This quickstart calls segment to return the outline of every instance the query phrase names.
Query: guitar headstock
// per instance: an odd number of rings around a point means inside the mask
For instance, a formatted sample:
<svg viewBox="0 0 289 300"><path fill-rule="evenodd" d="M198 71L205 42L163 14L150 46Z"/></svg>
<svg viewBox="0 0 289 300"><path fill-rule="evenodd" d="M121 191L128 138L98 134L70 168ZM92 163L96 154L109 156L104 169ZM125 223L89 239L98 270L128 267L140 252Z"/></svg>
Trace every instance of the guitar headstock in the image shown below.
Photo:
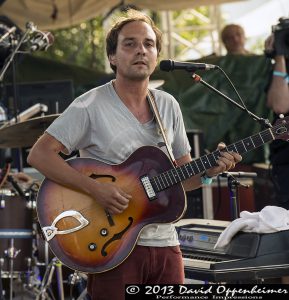
<svg viewBox="0 0 289 300"><path fill-rule="evenodd" d="M289 141L289 116L283 118L281 118L277 120L271 130L276 140L277 139L281 139L287 141Z"/></svg>

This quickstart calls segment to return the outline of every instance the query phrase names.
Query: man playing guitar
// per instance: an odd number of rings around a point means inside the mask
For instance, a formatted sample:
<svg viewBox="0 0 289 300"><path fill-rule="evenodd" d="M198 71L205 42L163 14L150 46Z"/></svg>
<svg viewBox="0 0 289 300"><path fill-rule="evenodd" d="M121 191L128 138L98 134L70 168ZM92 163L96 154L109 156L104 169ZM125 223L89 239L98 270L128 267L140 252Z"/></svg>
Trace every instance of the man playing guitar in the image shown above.
<svg viewBox="0 0 289 300"><path fill-rule="evenodd" d="M157 148L163 147L163 139L158 131L155 119L147 99L149 79L156 67L161 49L161 33L148 16L136 11L129 11L128 16L114 25L107 35L106 43L108 59L116 76L115 80L91 90L77 98L61 116L49 127L32 148L28 157L28 163L37 169L50 180L72 191L77 191L92 198L104 211L113 231L119 216L129 211L137 195L128 188L124 190L120 179L116 180L115 176L105 175L95 172L88 176L82 167L76 169L60 157L59 152L69 153L79 148L81 157L89 157L101 161L101 168L104 168L102 163L113 165L122 163L140 147L150 145ZM93 299L125 299L125 284L179 284L184 282L184 270L177 236L173 223L155 222L143 228L138 236L136 245L123 261L115 266L88 276L88 291ZM172 96L163 91L152 89L151 91L155 99L169 142L178 165L182 165L191 162L190 149L179 104ZM240 155L234 152L220 151L220 155L216 160L216 165L184 181L183 186L186 191L198 188L203 184L211 180L207 179L232 168L242 159ZM97 244L91 243L87 245L92 253L99 248ZM120 239L125 232L119 232L110 239L110 243L115 239ZM130 178L131 167L126 167L122 174ZM47 237L54 231L57 223L53 223L47 233ZM50 203L57 206L59 202L53 194ZM102 237L108 235L110 230L101 230ZM138 168L142 161L139 157L139 163L133 163L133 168ZM60 234L51 239L52 243L61 238ZM154 160L153 155L148 155L146 161ZM68 233L72 237L67 242L73 243L73 233ZM107 243L102 249L110 250ZM85 224L79 232L90 226ZM78 211L85 215L85 208ZM85 268L89 269L89 263L85 263ZM68 206L66 213L72 213ZM115 167L116 173L121 168ZM104 260L107 253L103 251ZM80 250L76 255L82 255ZM138 215L144 214L139 210ZM59 251L59 244L55 249ZM107 180L100 179L105 176Z"/></svg>

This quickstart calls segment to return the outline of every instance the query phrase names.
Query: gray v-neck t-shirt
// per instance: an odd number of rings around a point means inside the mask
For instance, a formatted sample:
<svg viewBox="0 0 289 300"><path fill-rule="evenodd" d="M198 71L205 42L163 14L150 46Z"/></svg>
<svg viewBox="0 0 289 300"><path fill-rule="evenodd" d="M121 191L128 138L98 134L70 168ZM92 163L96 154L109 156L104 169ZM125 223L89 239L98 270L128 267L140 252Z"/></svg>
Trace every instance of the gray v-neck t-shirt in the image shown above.
<svg viewBox="0 0 289 300"><path fill-rule="evenodd" d="M115 92L112 81L104 85L93 89L75 99L71 104L50 126L46 131L64 145L69 153L75 150L79 150L81 157L90 157L104 162L110 164L118 164L126 160L134 151L140 147L149 145L161 148L167 154L162 137L154 118L148 122L143 124L138 121L118 96ZM152 89L166 133L168 141L171 146L176 160L190 152L190 146L187 137L180 108L178 103L173 96L163 91ZM160 247L167 246L174 246L179 244L177 235L173 224L153 224L147 226L142 230L138 240L139 245Z"/></svg>

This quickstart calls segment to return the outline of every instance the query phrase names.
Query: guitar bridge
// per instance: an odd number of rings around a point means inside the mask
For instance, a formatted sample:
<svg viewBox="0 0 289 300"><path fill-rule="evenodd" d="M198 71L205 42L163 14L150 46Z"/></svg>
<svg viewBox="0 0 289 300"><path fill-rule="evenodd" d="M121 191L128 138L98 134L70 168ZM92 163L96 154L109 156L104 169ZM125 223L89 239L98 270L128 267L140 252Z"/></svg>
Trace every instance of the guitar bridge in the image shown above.
<svg viewBox="0 0 289 300"><path fill-rule="evenodd" d="M146 175L145 175L140 178L141 181L148 198L149 198L150 201L154 200L158 197L157 196L155 192L148 176Z"/></svg>

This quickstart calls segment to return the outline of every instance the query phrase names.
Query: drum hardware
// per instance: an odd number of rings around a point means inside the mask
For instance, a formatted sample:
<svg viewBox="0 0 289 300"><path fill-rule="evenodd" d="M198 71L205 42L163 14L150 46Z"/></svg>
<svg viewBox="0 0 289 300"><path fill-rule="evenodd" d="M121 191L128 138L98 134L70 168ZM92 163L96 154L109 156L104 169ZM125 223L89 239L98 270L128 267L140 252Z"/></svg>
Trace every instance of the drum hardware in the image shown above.
<svg viewBox="0 0 289 300"><path fill-rule="evenodd" d="M18 274L18 278L23 280L23 275L25 280L25 284L28 289L34 288L34 295L37 291L38 299L48 299L43 297L50 284L55 270L57 275L59 291L59 300L64 300L64 296L62 284L62 269L61 264L58 260L54 259L49 263L45 261L46 270L45 275L42 281L37 281L37 258L33 257L24 258L26 254L27 246L31 247L31 243L23 242L23 248L21 243L24 238L32 239L32 244L36 233L31 230L32 222L32 210L36 203L31 199L25 203L23 200L27 198L27 193L17 187L10 181L20 197L12 197L12 195L2 194L0 190L0 230L0 246L7 248L6 243L9 243L8 249L4 250L0 249L0 255L5 252L5 259L0 257L1 275L1 280L3 274L2 269L6 267L7 272L10 283L10 288L9 299L12 299L13 293L13 283L14 275ZM18 115L17 102L18 104L15 79L16 78L14 57L30 32L34 31L32 22L28 24L26 31L18 42L13 45L12 53L6 60L4 66L0 72L0 82L3 78L8 68L12 63L13 78L14 102L14 119L0 125L0 148L19 148L32 146L38 138L45 130L59 115L54 115L25 120L40 109L44 113L48 108L43 105L37 105ZM20 153L18 170L22 171L22 157ZM0 189L7 178L0 176ZM32 249L28 249L31 257L32 256ZM7 258L10 262L7 271ZM28 265L23 267L23 261ZM39 290L40 282L42 289ZM1 118L1 122L6 120ZM21 211L21 215L16 214ZM3 222L4 226L1 226Z"/></svg>
<svg viewBox="0 0 289 300"><path fill-rule="evenodd" d="M4 228L0 229L0 243L4 246L5 239L7 244L3 249L1 253L5 252L6 256L0 259L0 269L2 269L1 278L7 282L7 286L6 295L7 299L11 299L11 293L14 297L21 291L28 292L35 299L41 300L54 299L64 300L63 275L67 278L71 276L65 274L66 270L57 259L53 257L48 244L41 236L40 230L37 226L37 222L33 213L33 208L36 202L34 194L31 190L29 196L24 199L17 195L13 197L11 192L2 194L2 199L4 203L2 211L0 208L0 223L3 222ZM85 274L80 273L73 279L75 288L74 293L76 300L85 300L87 293L86 288L86 281ZM17 212L21 213L17 218ZM10 294L9 291L9 283L10 285ZM19 219L23 216L23 220ZM29 241L26 241L27 237Z"/></svg>
<svg viewBox="0 0 289 300"><path fill-rule="evenodd" d="M17 191L18 195L24 198L25 198L26 195L20 186L17 182L13 177L12 175L8 175L7 177L7 181L11 183L14 189Z"/></svg>
<svg viewBox="0 0 289 300"><path fill-rule="evenodd" d="M25 258L25 259L27 267L27 271L24 271L25 277L24 279L27 281L29 287L30 281L30 277L31 277L33 273L32 266L32 259L29 257Z"/></svg>
<svg viewBox="0 0 289 300"><path fill-rule="evenodd" d="M86 296L89 294L87 292L87 288L85 288L81 293L77 299L75 300L84 300L88 298Z"/></svg>
<svg viewBox="0 0 289 300"><path fill-rule="evenodd" d="M28 209L27 206L33 207L32 203L26 202L26 197L24 198L14 194L11 190L0 190L0 253L1 279L7 283L6 297L11 300L16 293L20 292L19 286L23 292L23 288L29 287L33 275L32 262L32 247L31 243L34 235L32 228L32 209Z"/></svg>
<svg viewBox="0 0 289 300"><path fill-rule="evenodd" d="M26 208L28 209L32 209L33 211L36 207L36 202L32 200L28 200L26 203Z"/></svg>
<svg viewBox="0 0 289 300"><path fill-rule="evenodd" d="M4 263L4 258L2 257L0 257L0 270L2 270Z"/></svg>
<svg viewBox="0 0 289 300"><path fill-rule="evenodd" d="M2 198L1 197L0 204L0 209L4 209L5 207L5 200Z"/></svg>
<svg viewBox="0 0 289 300"><path fill-rule="evenodd" d="M5 256L8 258L9 262L9 268L10 284L9 289L10 287L9 294L9 299L13 300L13 284L14 266L14 261L17 256L21 251L22 250L17 250L14 246L14 240L12 237L10 240L10 247L6 250L4 252Z"/></svg>
<svg viewBox="0 0 289 300"><path fill-rule="evenodd" d="M0 128L0 148L16 148L31 147L44 132L48 127L60 114L52 114L54 115L49 115L41 117L32 118L28 120L11 125Z"/></svg>
<svg viewBox="0 0 289 300"><path fill-rule="evenodd" d="M15 196L14 190L13 192L11 189L1 189L0 192L1 196L1 200L4 200L4 196Z"/></svg>
<svg viewBox="0 0 289 300"><path fill-rule="evenodd" d="M39 287L41 282L39 278L39 272L37 268L37 267L34 266L32 262L33 260L30 258L26 258L27 264L27 271L24 271L22 275L21 273L21 279L23 286L24 289L29 291L35 294L35 291L38 291L37 287Z"/></svg>
<svg viewBox="0 0 289 300"><path fill-rule="evenodd" d="M75 271L73 274L69 275L68 281L71 286L75 285L75 283L79 281L81 278L78 271Z"/></svg>
<svg viewBox="0 0 289 300"><path fill-rule="evenodd" d="M87 281L87 275L83 273L78 271L74 271L74 273L68 276L68 282L70 285L70 298L73 299L72 294L73 291L72 290L75 285L78 285L80 288L81 292L79 296L78 296L76 300L83 300L88 299L85 297L89 294L87 294L87 289L84 285L83 283Z"/></svg>
<svg viewBox="0 0 289 300"><path fill-rule="evenodd" d="M44 275L43 279L41 283L40 290L35 299L38 300L43 300L47 299L48 293L47 295L47 290L50 288L55 270L56 270L57 283L58 293L58 298L56 299L63 300L64 300L63 278L62 273L62 264L57 258L53 258L49 264Z"/></svg>
<svg viewBox="0 0 289 300"><path fill-rule="evenodd" d="M47 242L45 240L44 243L44 263L46 267L49 265L49 247ZM39 262L38 263L39 265Z"/></svg>

